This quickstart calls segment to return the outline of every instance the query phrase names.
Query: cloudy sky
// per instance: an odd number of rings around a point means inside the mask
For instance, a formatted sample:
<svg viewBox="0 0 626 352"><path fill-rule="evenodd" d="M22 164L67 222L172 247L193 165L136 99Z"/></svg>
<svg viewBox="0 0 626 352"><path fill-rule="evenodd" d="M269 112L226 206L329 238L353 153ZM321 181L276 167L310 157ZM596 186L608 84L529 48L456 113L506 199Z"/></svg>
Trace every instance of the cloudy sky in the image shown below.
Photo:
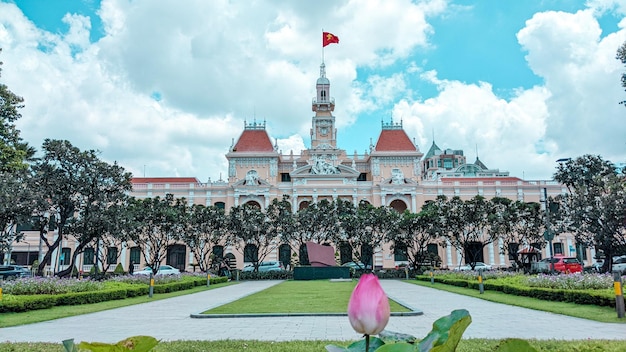
<svg viewBox="0 0 626 352"><path fill-rule="evenodd" d="M626 162L626 108L618 103L626 98L619 79L626 69L615 57L618 47L626 41L626 3L622 0L466 1L352 0L346 1L60 0L0 0L0 61L4 61L0 81L26 100L18 125L24 139L39 150L45 138L66 139L79 148L100 150L103 160L116 161L137 176L194 176L204 182L227 177L227 164L224 155L243 130L244 122L266 121L268 131L284 154L310 146L311 104L322 58L321 31L329 31L340 37L340 43L327 46L323 53L334 99L339 146L349 153L364 154L380 133L381 121L402 121L405 130L425 154L434 140L442 148L463 149L470 162L478 156L487 165L530 180L552 178L557 159L596 153L613 162Z"/></svg>

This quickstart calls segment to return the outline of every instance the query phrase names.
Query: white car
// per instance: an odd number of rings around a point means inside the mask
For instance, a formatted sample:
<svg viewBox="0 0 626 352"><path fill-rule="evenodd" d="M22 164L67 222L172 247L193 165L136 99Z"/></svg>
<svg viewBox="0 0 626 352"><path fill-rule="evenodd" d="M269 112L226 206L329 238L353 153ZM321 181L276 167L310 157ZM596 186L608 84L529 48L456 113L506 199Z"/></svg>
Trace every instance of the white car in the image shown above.
<svg viewBox="0 0 626 352"><path fill-rule="evenodd" d="M180 270L169 265L161 265L156 275L175 275L180 274ZM134 272L133 275L143 275L148 276L152 273L152 269L149 267L145 267L144 269L137 271Z"/></svg>
<svg viewBox="0 0 626 352"><path fill-rule="evenodd" d="M484 271L493 269L491 265L488 265L482 262L476 262L475 265L474 270L479 271L477 270L482 270ZM468 264L456 268L458 269L455 270L463 271L467 271L472 270L471 266Z"/></svg>

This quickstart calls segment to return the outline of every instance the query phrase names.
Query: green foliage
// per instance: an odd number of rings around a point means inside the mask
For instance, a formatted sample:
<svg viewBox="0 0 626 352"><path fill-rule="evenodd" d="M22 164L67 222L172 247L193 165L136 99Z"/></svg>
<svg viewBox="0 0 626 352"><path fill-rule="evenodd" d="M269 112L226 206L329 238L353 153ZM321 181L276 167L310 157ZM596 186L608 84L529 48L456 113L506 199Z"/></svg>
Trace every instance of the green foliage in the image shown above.
<svg viewBox="0 0 626 352"><path fill-rule="evenodd" d="M626 42L625 42L618 48L617 52L616 59L620 60L622 64L626 64ZM621 77L621 81L622 87L626 88L626 73L623 73ZM621 101L620 104L626 104L626 101Z"/></svg>
<svg viewBox="0 0 626 352"><path fill-rule="evenodd" d="M21 116L18 110L24 107L23 98L16 95L5 85L0 83L0 173L10 173L19 170L25 170L27 167L26 160L30 159L34 154L34 149L23 142L20 136L20 132L16 127L15 123Z"/></svg>
<svg viewBox="0 0 626 352"><path fill-rule="evenodd" d="M113 344L95 342L91 343L85 342L75 345L73 339L65 340L63 341L63 345L67 352L78 352L77 345L81 350L85 350L95 352L124 352L128 351L145 352L152 350L159 342L155 338L148 336L133 336Z"/></svg>
<svg viewBox="0 0 626 352"><path fill-rule="evenodd" d="M626 230L626 183L623 175L618 175L614 164L600 156L590 155L584 155L575 159L569 160L559 165L554 177L558 181L564 184L569 190L568 194L556 199L560 207L554 218L553 224L562 231L568 231L574 233L576 242L594 247L598 250L603 252L607 259L604 264L603 271L611 271L612 257L626 251L626 236L623 235Z"/></svg>
<svg viewBox="0 0 626 352"><path fill-rule="evenodd" d="M441 352L454 351L459 342L464 331L471 322L471 316L467 310L462 309L460 310L455 310L449 315L441 318L434 322L432 331L418 344L418 351L424 351Z"/></svg>
<svg viewBox="0 0 626 352"><path fill-rule="evenodd" d="M464 332L471 322L471 316L467 310L462 309L452 311L450 315L440 318L433 323L433 328L429 334L422 340L415 344L415 337L403 334L385 334L389 338L385 340L375 338L369 338L369 351L384 352L451 352L455 351ZM327 352L360 352L366 350L366 342L365 339L351 344L346 348L333 345L326 346Z"/></svg>
<svg viewBox="0 0 626 352"><path fill-rule="evenodd" d="M325 349L329 352L361 352L366 351L366 342L364 338L363 340L359 340L355 342L344 348L344 347L333 345L327 345ZM381 351L381 347L385 345L384 341L378 338L374 337L368 337L369 341L369 348L367 352Z"/></svg>
<svg viewBox="0 0 626 352"><path fill-rule="evenodd" d="M115 269L114 270L114 274L118 275L122 275L125 274L125 271L121 263L118 263Z"/></svg>
<svg viewBox="0 0 626 352"><path fill-rule="evenodd" d="M538 352L535 348L531 346L529 342L521 339L516 339L512 338L510 339L506 339L501 342L496 348L496 352L518 352L522 351L527 352Z"/></svg>

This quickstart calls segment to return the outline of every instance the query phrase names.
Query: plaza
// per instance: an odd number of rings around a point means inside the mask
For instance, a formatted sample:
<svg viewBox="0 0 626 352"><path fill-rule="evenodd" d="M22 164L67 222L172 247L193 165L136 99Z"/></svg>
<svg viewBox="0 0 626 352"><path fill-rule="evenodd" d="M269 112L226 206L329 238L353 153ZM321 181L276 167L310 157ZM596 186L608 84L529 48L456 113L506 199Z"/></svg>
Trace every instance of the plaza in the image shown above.
<svg viewBox="0 0 626 352"><path fill-rule="evenodd" d="M148 335L164 341L185 340L230 340L253 339L269 341L306 340L356 340L361 337L351 327L347 317L328 317L320 316L194 319L190 315L233 301L281 282L277 281L246 281L238 284L174 298L44 322L0 329L0 341L19 342L50 342L59 343L63 340L73 338L78 341L116 342L135 335ZM434 321L456 309L468 309L473 321L463 335L463 339L474 338L502 339L506 338L574 340L597 339L622 340L626 337L626 325L596 322L583 319L496 303L451 293L396 280L381 280L381 285L389 297L424 312L421 316L391 317L386 329L391 331L405 333L422 338L431 330Z"/></svg>

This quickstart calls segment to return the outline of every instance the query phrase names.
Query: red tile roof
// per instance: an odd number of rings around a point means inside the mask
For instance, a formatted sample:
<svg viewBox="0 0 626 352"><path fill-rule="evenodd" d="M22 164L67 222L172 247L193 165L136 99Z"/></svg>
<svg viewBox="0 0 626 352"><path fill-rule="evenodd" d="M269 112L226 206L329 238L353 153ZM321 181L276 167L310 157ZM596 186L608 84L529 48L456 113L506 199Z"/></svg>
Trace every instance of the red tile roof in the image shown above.
<svg viewBox="0 0 626 352"><path fill-rule="evenodd" d="M236 144L233 149L233 152L271 152L275 150L266 131L264 130L251 130L244 130Z"/></svg>
<svg viewBox="0 0 626 352"><path fill-rule="evenodd" d="M198 179L194 177L147 177L149 178L143 177L132 177L132 184L157 183L201 183Z"/></svg>
<svg viewBox="0 0 626 352"><path fill-rule="evenodd" d="M416 151L417 149L411 141L406 133L403 129L395 129L391 130L382 130L379 136L375 149L377 151Z"/></svg>

